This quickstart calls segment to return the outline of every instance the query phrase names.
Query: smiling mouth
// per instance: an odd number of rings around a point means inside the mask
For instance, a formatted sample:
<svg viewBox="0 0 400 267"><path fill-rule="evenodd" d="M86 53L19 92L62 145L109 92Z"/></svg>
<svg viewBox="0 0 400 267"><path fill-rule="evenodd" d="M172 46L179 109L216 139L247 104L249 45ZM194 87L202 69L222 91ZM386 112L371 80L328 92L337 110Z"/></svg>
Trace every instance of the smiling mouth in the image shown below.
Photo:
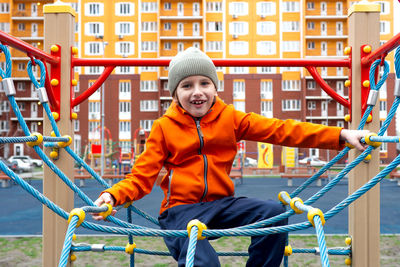
<svg viewBox="0 0 400 267"><path fill-rule="evenodd" d="M206 102L205 100L193 100L195 101L191 101L190 103L196 105L200 105Z"/></svg>

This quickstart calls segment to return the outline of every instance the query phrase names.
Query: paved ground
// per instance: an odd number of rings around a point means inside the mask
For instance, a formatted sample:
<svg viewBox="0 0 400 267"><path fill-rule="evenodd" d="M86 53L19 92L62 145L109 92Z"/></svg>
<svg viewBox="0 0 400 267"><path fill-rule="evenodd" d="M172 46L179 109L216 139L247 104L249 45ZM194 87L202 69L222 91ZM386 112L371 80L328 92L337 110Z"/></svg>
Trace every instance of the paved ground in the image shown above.
<svg viewBox="0 0 400 267"><path fill-rule="evenodd" d="M33 197L16 184L6 188L0 188L0 195L2 202L2 209L0 217L0 235L34 235L42 233L42 205ZM400 233L400 210L396 205L400 200L400 187L394 182L384 180L381 184L381 233ZM286 179L274 178L245 178L242 185L237 186L236 191L238 196L245 196L254 197L262 199L277 199L277 195L280 191L284 190L290 193L295 187L287 188ZM329 192L313 205L319 208L323 211L327 211L347 196L347 182L341 182L334 189ZM155 187L151 194L136 203L137 207L145 211L153 216L157 216L162 197L162 193L159 187ZM325 233L332 234L344 234L348 232L347 227L347 220L348 218L347 209L345 209L327 222L325 226ZM99 194L101 187L93 181L89 181L82 189L90 198L95 199ZM312 185L299 196L304 200L322 188ZM134 215L134 221L136 224L154 227L152 224L140 217ZM292 216L290 223L302 222L306 220L306 214ZM39 179L31 182L31 184L42 193L42 183ZM100 233L80 228L77 233L94 234ZM85 205L81 200L75 200L75 207L80 207ZM314 229L306 229L295 233L314 233ZM118 215L121 219L126 220L126 215L124 211L120 211ZM294 183L295 186L300 184L302 179L297 179Z"/></svg>

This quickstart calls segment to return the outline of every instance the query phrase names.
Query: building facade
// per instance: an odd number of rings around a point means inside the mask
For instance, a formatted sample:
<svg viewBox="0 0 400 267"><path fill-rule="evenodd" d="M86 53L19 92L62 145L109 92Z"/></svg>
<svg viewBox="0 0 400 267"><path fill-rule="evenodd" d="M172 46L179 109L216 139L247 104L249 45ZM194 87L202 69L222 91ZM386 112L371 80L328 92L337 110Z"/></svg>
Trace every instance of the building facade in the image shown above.
<svg viewBox="0 0 400 267"><path fill-rule="evenodd" d="M75 29L76 35L76 45L79 49L78 58L171 58L178 53L191 46L199 47L212 58L345 58L344 49L347 45L347 10L354 1L233 1L229 0L199 1L194 0L100 1L68 1L77 13ZM169 106L172 100L167 89L168 70L164 67L117 67L102 87L87 100L75 108L79 118L75 123L74 150L83 155L89 150L92 143L100 144L102 123L109 131L110 138L116 144L112 147L127 153L142 151L146 132L150 131L153 121L162 115ZM227 103L242 111L259 113L267 117L298 120L343 127L347 127L344 117L349 111L330 98L319 86L305 69L294 67L218 67L219 88L217 93ZM43 49L43 19L27 20L24 15L17 16L15 11L34 14L34 3L43 4L51 1L32 2L28 1L0 1L5 8L0 7L0 19L9 22L9 31L13 36L21 37ZM13 77L21 77L26 85L26 94L29 100L17 100L26 110L24 116L31 118L31 130L41 129L42 112L39 107L38 115L33 117L37 99L26 74L16 72L29 58L13 50ZM348 99L348 89L344 85L349 76L346 68L317 68L322 77L338 93ZM90 87L103 71L103 67L85 67L75 69L79 82L74 94L79 95ZM381 5L381 43L393 37L393 1L378 1ZM393 102L394 75L390 74L387 84L381 90L380 101L381 121L387 116L388 104ZM2 98L2 135L22 135L12 114L7 109ZM326 160L336 155L335 151L320 151L316 149L298 149L298 158L314 155ZM396 148L384 145L380 149L383 163L390 161L396 155ZM257 144L248 141L244 147L247 156L257 158ZM281 147L274 146L274 165L281 164ZM389 55L387 59L393 71L393 56ZM389 135L396 135L393 123L389 129ZM11 146L6 153L15 154L17 149ZM19 31L21 23L25 24L25 30ZM36 27L38 32L35 37L32 30ZM7 30L7 25L2 22L1 27ZM41 8L37 8L39 18L41 14ZM25 3L24 9L19 5Z"/></svg>

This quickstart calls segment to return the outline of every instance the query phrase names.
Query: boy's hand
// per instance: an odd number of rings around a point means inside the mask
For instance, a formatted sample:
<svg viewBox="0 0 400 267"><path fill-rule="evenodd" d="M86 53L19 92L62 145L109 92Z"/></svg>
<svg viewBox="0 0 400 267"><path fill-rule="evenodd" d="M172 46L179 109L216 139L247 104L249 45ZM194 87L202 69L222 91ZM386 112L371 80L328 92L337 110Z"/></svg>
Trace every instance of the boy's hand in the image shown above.
<svg viewBox="0 0 400 267"><path fill-rule="evenodd" d="M115 201L112 195L106 192L106 193L101 194L99 198L94 202L95 205L100 206L104 204L109 204L114 207ZM94 220L104 220L104 218L100 215L98 213L95 213L91 215ZM111 214L111 215L115 215L116 211L117 210L113 210Z"/></svg>
<svg viewBox="0 0 400 267"><path fill-rule="evenodd" d="M363 143L360 142L361 138L363 138L371 131L367 130L354 130L342 129L341 133L340 134L340 140L343 140L354 146L356 148L361 151L364 151L368 146L367 144Z"/></svg>

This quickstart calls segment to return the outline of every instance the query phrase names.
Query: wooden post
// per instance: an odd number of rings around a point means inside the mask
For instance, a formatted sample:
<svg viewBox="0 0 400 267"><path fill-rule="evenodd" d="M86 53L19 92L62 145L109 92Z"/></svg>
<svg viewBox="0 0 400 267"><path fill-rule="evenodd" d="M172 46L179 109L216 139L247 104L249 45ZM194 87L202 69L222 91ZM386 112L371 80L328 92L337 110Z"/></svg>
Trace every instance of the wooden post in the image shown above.
<svg viewBox="0 0 400 267"><path fill-rule="evenodd" d="M45 30L44 35L45 39L44 43L45 51L50 54L50 47L55 44L59 45L61 49L61 78L59 82L61 87L60 94L60 119L57 124L60 131L61 135L70 135L73 139L73 133L72 122L70 118L70 95L71 73L71 49L74 39L74 11L70 5L58 1L54 4L49 4L44 6L44 26ZM43 207L43 243L42 258L44 267L53 267L58 265L68 225L67 221L48 209L47 207ZM49 167L44 166L43 191L44 195L67 212L72 210L74 203L74 194ZM59 151L59 159L55 160L55 164L73 181L74 177L74 163L72 158L61 148ZM45 117L44 122L44 133L49 136L52 130L49 120ZM45 152L48 156L51 149L47 148ZM51 70L50 65L47 70Z"/></svg>
<svg viewBox="0 0 400 267"><path fill-rule="evenodd" d="M349 206L349 232L352 238L352 267L376 267L380 265L380 190L379 184ZM357 129L362 116L361 111L361 71L360 54L362 45L370 45L373 50L379 47L379 26L380 6L366 1L362 1L352 6L349 10L349 46L351 47L352 59L352 80L351 78L352 96L351 120L350 129ZM375 176L379 171L379 147L371 153L372 158L368 163L362 162L353 170L349 174L349 194L355 191L363 185L371 178ZM373 118L372 122L366 124L365 128L376 133L379 129L379 100L372 113ZM360 153L353 148L348 156L351 163Z"/></svg>

